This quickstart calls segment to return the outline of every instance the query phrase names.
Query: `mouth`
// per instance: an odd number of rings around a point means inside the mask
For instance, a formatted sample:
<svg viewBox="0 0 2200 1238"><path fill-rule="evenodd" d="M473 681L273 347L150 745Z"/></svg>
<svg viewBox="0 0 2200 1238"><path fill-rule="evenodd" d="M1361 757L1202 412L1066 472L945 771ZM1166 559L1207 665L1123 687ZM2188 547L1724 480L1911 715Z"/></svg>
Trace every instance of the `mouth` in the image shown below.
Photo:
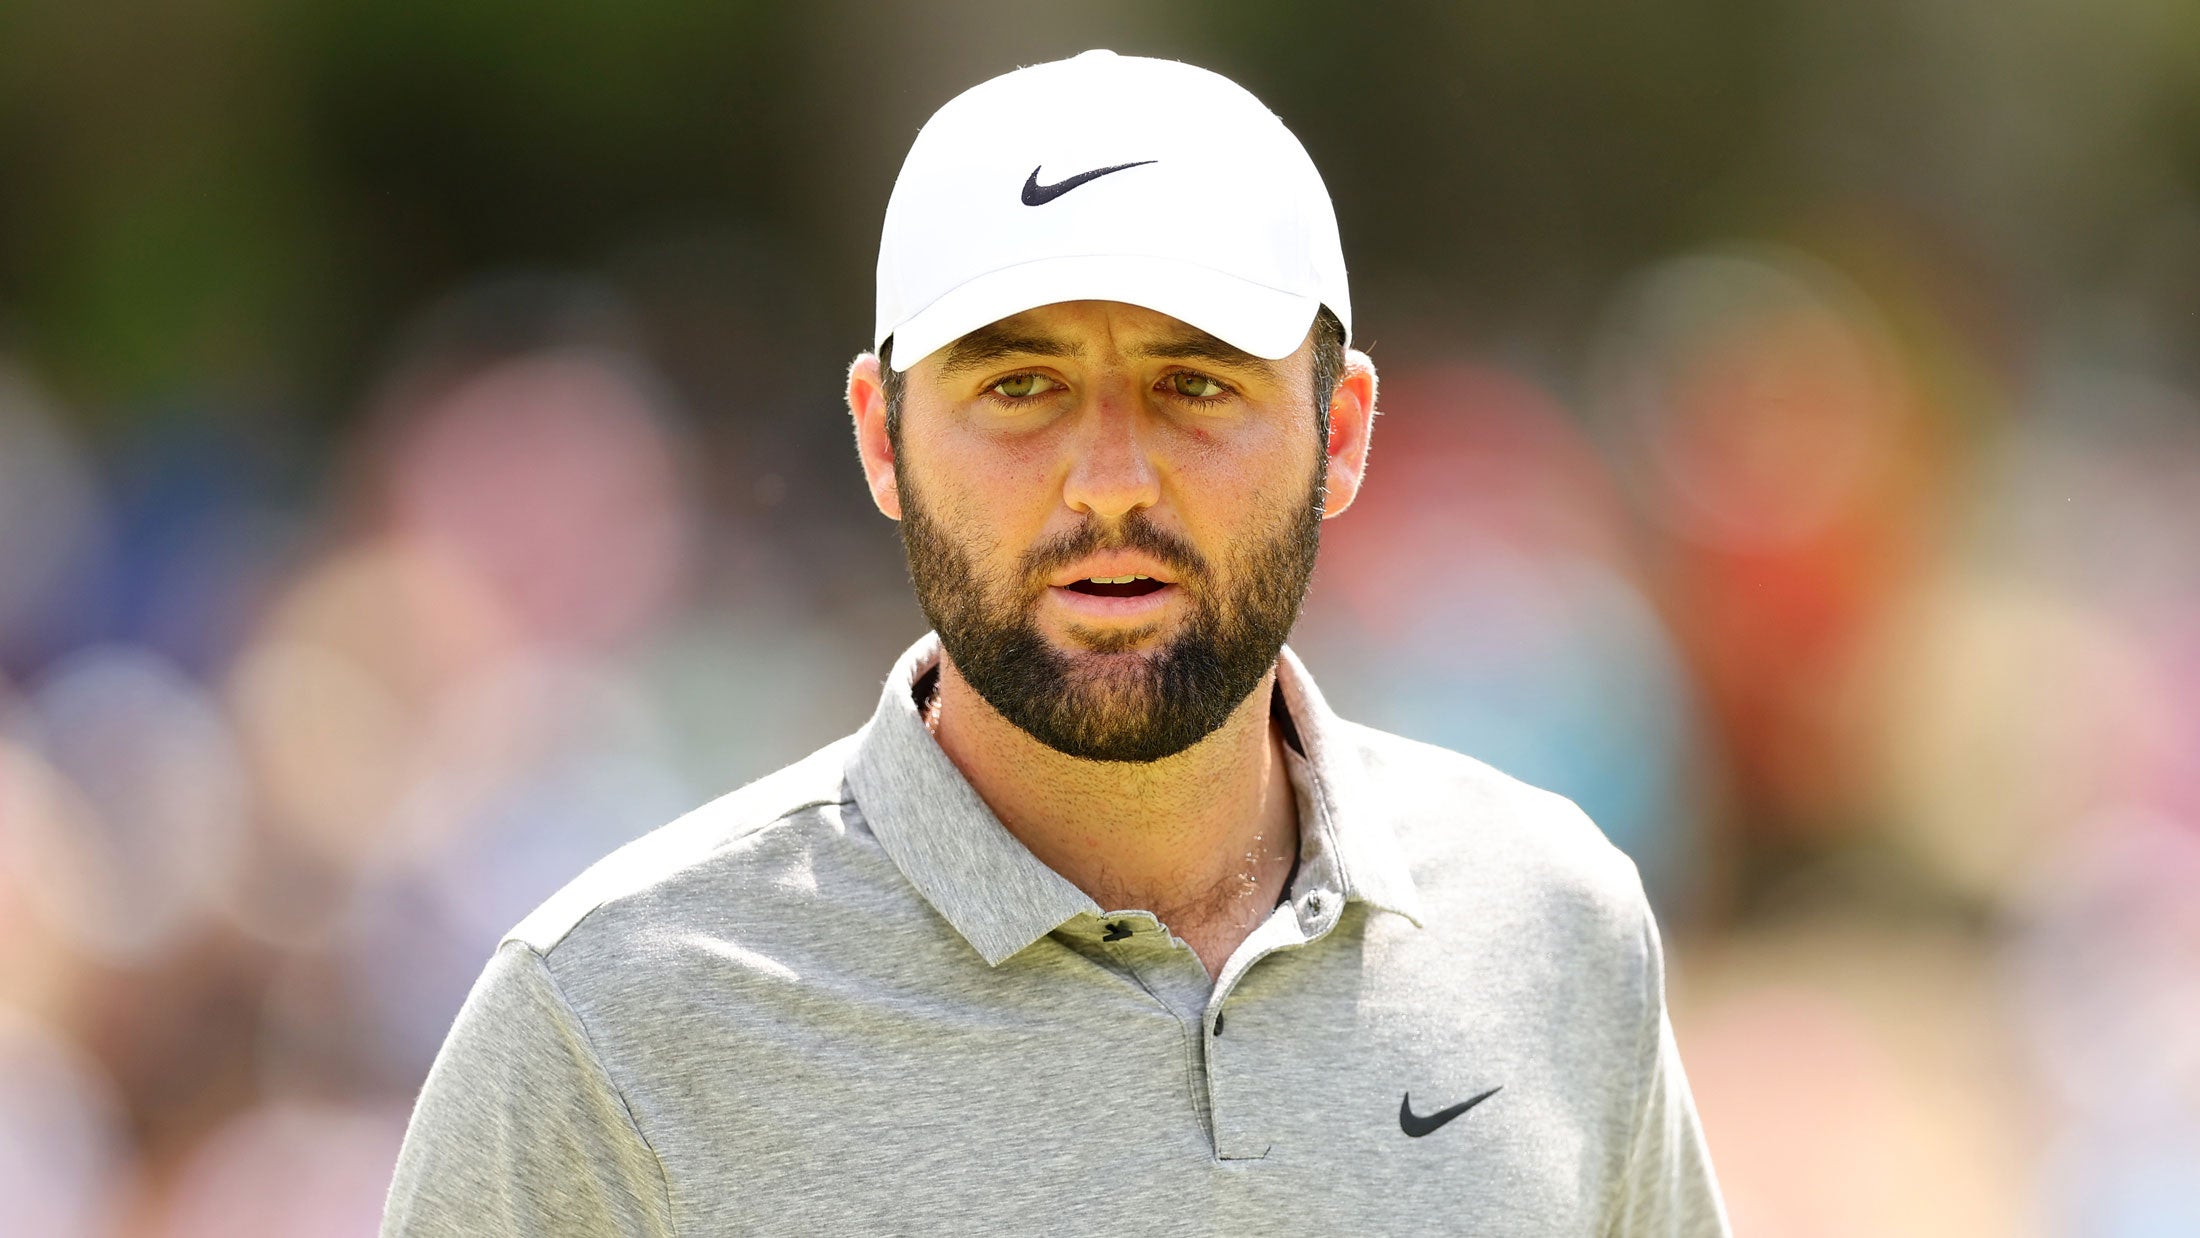
<svg viewBox="0 0 2200 1238"><path fill-rule="evenodd" d="M1069 591L1096 597L1121 598L1141 597L1169 587L1167 583L1143 576L1134 576L1129 578L1091 578L1075 581L1064 587Z"/></svg>
<svg viewBox="0 0 2200 1238"><path fill-rule="evenodd" d="M1156 579L1136 577L1131 579L1112 578L1084 579L1049 587L1047 593L1059 615L1070 623L1113 627L1125 624L1140 625L1158 622L1169 613L1182 590L1179 585Z"/></svg>

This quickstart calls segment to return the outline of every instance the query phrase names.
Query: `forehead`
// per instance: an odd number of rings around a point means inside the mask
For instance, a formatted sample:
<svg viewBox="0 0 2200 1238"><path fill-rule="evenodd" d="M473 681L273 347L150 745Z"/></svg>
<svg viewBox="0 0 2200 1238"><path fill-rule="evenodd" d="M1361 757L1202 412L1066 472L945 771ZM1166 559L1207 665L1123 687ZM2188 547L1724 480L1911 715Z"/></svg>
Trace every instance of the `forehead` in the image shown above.
<svg viewBox="0 0 2200 1238"><path fill-rule="evenodd" d="M937 367L936 377L943 380L1013 357L1041 357L1083 362L1111 355L1133 360L1198 361L1273 378L1279 374L1277 363L1255 356L1177 318L1144 307L1109 301L1075 301L1042 306L995 321L965 335L924 360Z"/></svg>

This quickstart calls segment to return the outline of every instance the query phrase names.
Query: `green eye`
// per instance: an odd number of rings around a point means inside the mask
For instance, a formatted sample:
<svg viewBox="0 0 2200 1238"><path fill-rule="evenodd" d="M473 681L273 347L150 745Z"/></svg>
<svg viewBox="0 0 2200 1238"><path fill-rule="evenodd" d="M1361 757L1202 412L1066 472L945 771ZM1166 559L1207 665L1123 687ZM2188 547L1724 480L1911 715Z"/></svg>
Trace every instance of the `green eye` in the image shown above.
<svg viewBox="0 0 2200 1238"><path fill-rule="evenodd" d="M1002 396L1012 399L1026 398L1052 389L1055 385L1049 379L1037 374L1018 374L1002 380L994 385L993 390Z"/></svg>
<svg viewBox="0 0 2200 1238"><path fill-rule="evenodd" d="M1180 372L1170 376L1169 383L1176 394L1191 399L1206 399L1221 395L1225 390L1220 384L1203 375L1190 372Z"/></svg>

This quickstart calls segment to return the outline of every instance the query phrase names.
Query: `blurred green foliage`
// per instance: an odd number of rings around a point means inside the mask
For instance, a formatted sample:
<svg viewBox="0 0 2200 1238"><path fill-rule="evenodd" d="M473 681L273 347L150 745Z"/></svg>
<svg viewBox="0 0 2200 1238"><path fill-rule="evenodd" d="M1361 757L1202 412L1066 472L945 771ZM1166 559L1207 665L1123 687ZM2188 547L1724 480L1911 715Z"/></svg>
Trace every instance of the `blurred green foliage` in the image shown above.
<svg viewBox="0 0 2200 1238"><path fill-rule="evenodd" d="M1701 0L1461 5L1422 0L1345 8L1299 0L1114 5L656 0L612 6L585 0L21 1L0 7L0 327L78 407L124 417L203 390L340 416L392 324L434 292L487 267L595 264L635 237L718 229L756 238L818 291L830 330L861 340L877 220L901 150L931 108L984 75L1096 44L1193 60L1240 78L1306 139L1337 197L1369 336L1563 340L1624 271L1675 249L1720 236L1788 234L1858 210L1897 218L1927 245L1953 244L2025 295L2048 301L2130 261L2124 241L2148 221L2200 197L2200 8L2170 0L2027 0L2023 4Z"/></svg>

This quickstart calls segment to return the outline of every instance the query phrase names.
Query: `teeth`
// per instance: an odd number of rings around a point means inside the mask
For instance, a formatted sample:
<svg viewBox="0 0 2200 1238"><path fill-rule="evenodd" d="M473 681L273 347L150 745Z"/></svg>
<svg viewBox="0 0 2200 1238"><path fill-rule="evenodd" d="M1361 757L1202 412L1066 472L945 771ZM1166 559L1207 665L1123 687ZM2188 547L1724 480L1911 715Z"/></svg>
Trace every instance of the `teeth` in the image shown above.
<svg viewBox="0 0 2200 1238"><path fill-rule="evenodd" d="M1118 577L1096 577L1088 578L1090 583L1109 584L1119 584L1130 583L1137 580L1147 580L1151 578L1143 575L1125 575Z"/></svg>

